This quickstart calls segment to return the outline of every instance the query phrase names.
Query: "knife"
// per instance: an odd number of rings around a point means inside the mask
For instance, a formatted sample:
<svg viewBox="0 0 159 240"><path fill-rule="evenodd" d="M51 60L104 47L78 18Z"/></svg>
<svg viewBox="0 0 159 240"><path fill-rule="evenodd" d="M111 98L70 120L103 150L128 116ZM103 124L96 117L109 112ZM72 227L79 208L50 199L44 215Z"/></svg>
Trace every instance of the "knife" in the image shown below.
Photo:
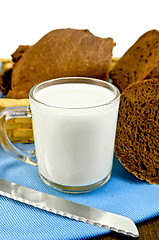
<svg viewBox="0 0 159 240"><path fill-rule="evenodd" d="M15 183L0 179L0 194L4 196L38 208L66 217L79 221L81 221L90 224L113 231L134 237L138 237L139 233L133 221L129 218L109 212L94 208L80 204L58 197L48 194L35 190L19 185Z"/></svg>

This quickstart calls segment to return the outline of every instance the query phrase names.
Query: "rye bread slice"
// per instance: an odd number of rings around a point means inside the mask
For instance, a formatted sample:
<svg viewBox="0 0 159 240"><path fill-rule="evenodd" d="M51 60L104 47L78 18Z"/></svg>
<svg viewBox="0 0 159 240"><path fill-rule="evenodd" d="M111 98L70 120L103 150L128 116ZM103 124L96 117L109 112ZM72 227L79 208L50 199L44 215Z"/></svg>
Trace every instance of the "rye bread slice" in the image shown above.
<svg viewBox="0 0 159 240"><path fill-rule="evenodd" d="M152 78L147 80L138 82L131 85L125 89L121 95L121 99L120 103L118 120L117 127L115 147L115 152L119 160L127 170L133 174L138 178L146 181L153 184L159 184L159 79Z"/></svg>
<svg viewBox="0 0 159 240"><path fill-rule="evenodd" d="M27 49L20 58L15 65L13 69L11 80L11 89L6 97L9 98L27 98L30 90L34 85L40 82L60 77L78 76L99 78L107 81L109 77L110 67L112 56L112 52L114 43L112 38L102 38L94 36L89 30L65 29L59 29L51 31L44 36L36 43L32 46L28 47Z"/></svg>
<svg viewBox="0 0 159 240"><path fill-rule="evenodd" d="M127 51L120 59L112 70L110 74L114 84L118 87L121 92L129 85L135 82L144 80L152 77L159 78L159 31L155 30L151 30L142 35Z"/></svg>

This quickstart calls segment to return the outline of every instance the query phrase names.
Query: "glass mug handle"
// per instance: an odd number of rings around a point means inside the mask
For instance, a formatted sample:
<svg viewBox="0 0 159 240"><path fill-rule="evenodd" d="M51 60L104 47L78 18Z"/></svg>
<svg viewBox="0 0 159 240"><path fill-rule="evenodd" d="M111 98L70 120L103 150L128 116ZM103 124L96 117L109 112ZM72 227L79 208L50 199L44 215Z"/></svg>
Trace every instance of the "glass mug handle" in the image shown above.
<svg viewBox="0 0 159 240"><path fill-rule="evenodd" d="M37 166L36 158L35 155L35 151L27 151L19 148L14 145L9 139L7 135L6 127L6 123L9 119L16 118L32 118L30 107L31 106L27 106L23 107L13 107L7 108L0 113L0 143L2 146L2 147L8 154L17 159L35 166Z"/></svg>

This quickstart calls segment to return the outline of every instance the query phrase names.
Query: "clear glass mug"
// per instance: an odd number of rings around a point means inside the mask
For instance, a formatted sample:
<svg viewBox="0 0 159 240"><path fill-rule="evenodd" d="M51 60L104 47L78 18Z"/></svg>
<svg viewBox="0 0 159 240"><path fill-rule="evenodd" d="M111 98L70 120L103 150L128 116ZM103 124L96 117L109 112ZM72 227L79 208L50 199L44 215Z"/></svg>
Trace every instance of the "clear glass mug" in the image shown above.
<svg viewBox="0 0 159 240"><path fill-rule="evenodd" d="M40 177L47 185L61 191L75 193L87 192L95 189L101 186L108 181L111 175L113 161L116 127L120 96L120 92L113 84L100 80L82 77L70 77L66 78L61 78L47 81L38 84L31 89L29 94L30 106L22 107L14 107L3 110L0 114L0 142L4 150L13 157L24 162L37 166ZM68 83L88 84L90 85L103 87L113 93L113 98L105 103L88 107L60 107L46 104L42 101L36 100L36 94L47 87ZM12 118L26 118L32 118L35 147L35 151L27 151L20 149L11 143L6 134L6 122Z"/></svg>

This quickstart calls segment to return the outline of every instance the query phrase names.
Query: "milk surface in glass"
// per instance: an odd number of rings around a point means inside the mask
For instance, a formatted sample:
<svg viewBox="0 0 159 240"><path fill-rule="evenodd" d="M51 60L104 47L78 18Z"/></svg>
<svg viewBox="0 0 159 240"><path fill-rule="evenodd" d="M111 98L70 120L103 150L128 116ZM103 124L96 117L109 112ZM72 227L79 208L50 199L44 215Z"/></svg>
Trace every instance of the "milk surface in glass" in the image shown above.
<svg viewBox="0 0 159 240"><path fill-rule="evenodd" d="M56 84L39 90L34 96L36 100L36 102L31 99L31 107L33 118L33 124L36 153L39 171L42 176L54 183L66 186L85 186L90 185L102 180L111 172L113 159L113 153L117 116L119 102L115 102L107 105L107 103L114 99L115 95L111 90L100 86L89 84L79 83Z"/></svg>

